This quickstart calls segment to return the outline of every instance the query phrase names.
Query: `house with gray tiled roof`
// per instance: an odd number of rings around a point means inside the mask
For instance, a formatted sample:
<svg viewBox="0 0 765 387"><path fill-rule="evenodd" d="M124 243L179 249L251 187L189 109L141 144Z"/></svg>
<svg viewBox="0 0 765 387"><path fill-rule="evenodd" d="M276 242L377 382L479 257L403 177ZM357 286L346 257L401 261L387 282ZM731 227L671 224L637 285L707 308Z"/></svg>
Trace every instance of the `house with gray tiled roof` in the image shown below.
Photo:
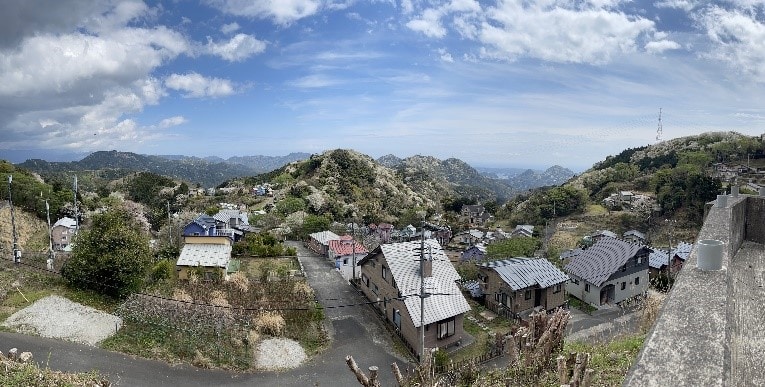
<svg viewBox="0 0 765 387"><path fill-rule="evenodd" d="M532 225L517 225L510 235L513 237L531 237L533 236L534 226Z"/></svg>
<svg viewBox="0 0 765 387"><path fill-rule="evenodd" d="M672 273L678 272L682 267L690 255L691 251L693 247L693 244L685 242L679 242L675 248L670 252L672 259L672 264L671 269Z"/></svg>
<svg viewBox="0 0 765 387"><path fill-rule="evenodd" d="M592 241L596 241L601 238L607 237L608 238L618 238L617 234L609 230L598 230L591 235Z"/></svg>
<svg viewBox="0 0 765 387"><path fill-rule="evenodd" d="M551 310L564 305L566 300L565 285L570 277L544 258L523 258L519 257L489 262L479 265L479 277L482 283L482 289L485 295L485 303L488 308L504 315L517 316L532 309Z"/></svg>
<svg viewBox="0 0 765 387"><path fill-rule="evenodd" d="M573 257L568 264L564 267L564 271L571 277L571 281L566 285L567 292L583 301L595 306L617 303L636 296L645 294L648 288L649 280L649 259L650 249L645 246L609 237L601 237L590 247L577 256Z"/></svg>
<svg viewBox="0 0 765 387"><path fill-rule="evenodd" d="M463 315L471 309L456 283L460 277L435 239L425 240L424 261L421 261L421 241L382 244L358 262L361 272L360 290L375 306L404 341L415 356L420 357L420 331L424 329L426 350L436 348L444 348L459 344L466 334L463 329ZM431 294L424 299L424 313L421 315L420 296L421 281L425 282L425 292ZM425 270L420 271L421 263Z"/></svg>
<svg viewBox="0 0 765 387"><path fill-rule="evenodd" d="M623 239L630 242L637 243L645 243L646 238L645 234L637 230L628 230L622 234Z"/></svg>
<svg viewBox="0 0 765 387"><path fill-rule="evenodd" d="M649 278L653 278L659 276L661 272L666 271L669 263L669 253L665 250L651 248L649 255Z"/></svg>
<svg viewBox="0 0 765 387"><path fill-rule="evenodd" d="M460 211L460 221L467 224L472 227L477 227L485 225L485 224L494 217L490 213L485 210L484 206L478 205L463 205Z"/></svg>
<svg viewBox="0 0 765 387"><path fill-rule="evenodd" d="M486 256L486 246L480 243L479 244L471 246L466 249L461 253L460 258L460 262L470 261L474 261L479 262L484 260Z"/></svg>

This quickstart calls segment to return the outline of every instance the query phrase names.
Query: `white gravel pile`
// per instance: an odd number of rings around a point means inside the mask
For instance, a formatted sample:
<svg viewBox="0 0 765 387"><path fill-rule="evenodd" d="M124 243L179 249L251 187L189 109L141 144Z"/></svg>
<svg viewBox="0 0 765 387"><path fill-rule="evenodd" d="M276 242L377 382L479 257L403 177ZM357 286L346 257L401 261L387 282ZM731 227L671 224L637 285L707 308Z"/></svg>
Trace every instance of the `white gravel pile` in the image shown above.
<svg viewBox="0 0 765 387"><path fill-rule="evenodd" d="M11 315L2 325L15 328L20 332L35 334L45 337L63 339L95 346L99 342L114 334L122 325L122 318L70 301L62 297L53 295L40 299L29 306Z"/></svg>
<svg viewBox="0 0 765 387"><path fill-rule="evenodd" d="M289 339L279 338L270 338L262 341L257 347L255 351L255 358L256 368L266 370L279 370L295 368L299 366L302 362L306 360L306 355L304 350L299 343Z"/></svg>

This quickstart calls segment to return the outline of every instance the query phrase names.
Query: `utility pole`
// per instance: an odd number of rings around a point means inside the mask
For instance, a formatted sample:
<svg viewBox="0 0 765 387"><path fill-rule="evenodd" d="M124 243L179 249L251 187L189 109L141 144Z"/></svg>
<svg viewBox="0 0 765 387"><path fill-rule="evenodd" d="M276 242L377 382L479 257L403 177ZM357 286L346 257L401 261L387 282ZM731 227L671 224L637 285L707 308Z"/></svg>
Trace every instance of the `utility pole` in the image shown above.
<svg viewBox="0 0 765 387"><path fill-rule="evenodd" d="M47 219L49 235L49 265L48 269L52 271L52 267L54 259L54 253L52 247L52 232L50 218L50 210L48 201L46 198L45 202Z"/></svg>
<svg viewBox="0 0 765 387"><path fill-rule="evenodd" d="M352 237L351 241L352 245L352 281L355 281L356 277L356 251L355 246L356 242L355 237L355 221L352 220L351 227L352 225Z"/></svg>
<svg viewBox="0 0 765 387"><path fill-rule="evenodd" d="M78 186L77 175L74 175L73 192L74 218L75 216L75 233L77 233L79 229L79 220L77 202L77 196Z"/></svg>
<svg viewBox="0 0 765 387"><path fill-rule="evenodd" d="M167 209L168 219L169 239L169 243L172 247L173 243L173 237L172 222L170 210L170 203L171 202L167 201Z"/></svg>
<svg viewBox="0 0 765 387"><path fill-rule="evenodd" d="M21 260L21 252L18 247L18 243L15 222L15 214L13 205L12 200L12 175L8 175L8 186L9 202L11 214L12 230L12 244L13 242L12 251L12 256L14 263L18 264Z"/></svg>
<svg viewBox="0 0 765 387"><path fill-rule="evenodd" d="M421 279L420 284L420 353L420 361L421 363L424 359L425 342L424 333L425 329L424 322L424 315L425 309L424 305L425 297L424 268L424 262L425 258L424 251L424 243L425 241L424 236L425 218L423 217L421 232L420 261L420 275Z"/></svg>

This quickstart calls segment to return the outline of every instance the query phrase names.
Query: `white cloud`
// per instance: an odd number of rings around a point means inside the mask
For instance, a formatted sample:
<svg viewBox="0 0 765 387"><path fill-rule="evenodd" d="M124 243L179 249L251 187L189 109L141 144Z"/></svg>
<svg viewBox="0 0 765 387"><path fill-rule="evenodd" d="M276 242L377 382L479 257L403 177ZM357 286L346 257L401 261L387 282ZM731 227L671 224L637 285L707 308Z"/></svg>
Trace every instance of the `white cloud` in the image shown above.
<svg viewBox="0 0 765 387"><path fill-rule="evenodd" d="M441 60L445 62L452 63L454 62L452 55L448 52L446 48L439 48L437 51Z"/></svg>
<svg viewBox="0 0 765 387"><path fill-rule="evenodd" d="M231 22L233 23L224 24L221 28L220 30L225 34L230 34L239 30L240 28L239 24L235 22Z"/></svg>
<svg viewBox="0 0 765 387"><path fill-rule="evenodd" d="M654 3L657 8L671 8L680 9L686 11L690 11L695 8L700 3L696 0L662 0Z"/></svg>
<svg viewBox="0 0 765 387"><path fill-rule="evenodd" d="M161 120L157 126L161 129L166 129L175 126L181 125L189 121L184 117L182 116L174 116Z"/></svg>
<svg viewBox="0 0 765 387"><path fill-rule="evenodd" d="M420 18L413 19L406 23L406 26L412 30L420 32L429 37L438 38L442 38L446 35L447 31L442 25L440 20L443 15L439 10L433 9L427 9L418 17Z"/></svg>
<svg viewBox="0 0 765 387"><path fill-rule="evenodd" d="M135 20L153 17L156 11L137 1L113 2L86 4L74 1L69 4L73 13L64 12L58 13L57 1L38 9L32 14L25 11L26 2L11 4L0 20L10 14L36 25L50 19L51 14L63 20L51 22L48 28L41 27L30 33L24 28L13 30L14 25L3 25L0 30L15 36L14 46L5 48L0 43L0 105L4 107L0 119L0 139L4 147L67 147L107 142L109 138L141 137L144 133L126 115L140 112L147 105L157 104L165 94L162 83L150 75L159 67L182 54L190 52L191 46L184 36L163 26L151 27L133 27Z"/></svg>
<svg viewBox="0 0 765 387"><path fill-rule="evenodd" d="M305 89L322 88L332 86L338 84L339 82L338 80L321 75L316 74L303 77L290 82L291 85L298 88L307 88Z"/></svg>
<svg viewBox="0 0 765 387"><path fill-rule="evenodd" d="M759 81L765 81L765 69L762 65L765 61L765 24L759 21L755 17L736 10L727 10L717 7L711 7L702 14L698 16L697 20L705 30L713 46L705 56L725 62L733 68L752 76Z"/></svg>
<svg viewBox="0 0 765 387"><path fill-rule="evenodd" d="M288 25L297 20L316 14L319 10L321 4L321 0L281 0L277 1L265 0L207 0L210 4L224 12L232 15L265 19L271 19L278 24L283 25Z"/></svg>
<svg viewBox="0 0 765 387"><path fill-rule="evenodd" d="M206 47L206 51L211 54L216 55L228 61L232 62L241 61L255 54L263 53L266 47L266 43L257 39L250 35L239 33L226 42L213 42L210 38Z"/></svg>
<svg viewBox="0 0 765 387"><path fill-rule="evenodd" d="M214 98L228 96L235 93L234 85L228 80L217 78L207 78L197 73L192 72L185 74L171 74L165 81L165 86L171 89L185 92L184 97L188 98L192 98L210 97Z"/></svg>
<svg viewBox="0 0 765 387"><path fill-rule="evenodd" d="M647 53L654 54L660 54L668 50L673 50L681 48L680 44L671 40L660 40L658 41L653 41L649 42L645 45L645 49Z"/></svg>
<svg viewBox="0 0 765 387"><path fill-rule="evenodd" d="M485 45L482 51L484 56L497 59L512 60L522 56L527 56L553 62L566 62L599 64L609 62L615 54L635 51L637 40L643 35L654 31L654 22L637 16L629 16L617 11L610 10L611 2L592 3L588 1L576 8L565 8L557 3L553 6L529 5L520 1L507 0L486 11L486 21L481 24L479 41Z"/></svg>

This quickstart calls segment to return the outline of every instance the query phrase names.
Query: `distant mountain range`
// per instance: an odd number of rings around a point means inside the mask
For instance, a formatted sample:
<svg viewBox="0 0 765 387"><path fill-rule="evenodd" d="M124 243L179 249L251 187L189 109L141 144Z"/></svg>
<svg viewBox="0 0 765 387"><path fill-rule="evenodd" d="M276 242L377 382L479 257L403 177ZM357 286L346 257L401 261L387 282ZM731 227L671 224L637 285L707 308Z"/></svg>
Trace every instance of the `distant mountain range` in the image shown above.
<svg viewBox="0 0 765 387"><path fill-rule="evenodd" d="M82 171L110 171L109 176L119 177L135 171L147 171L206 187L214 187L234 178L258 175L278 169L290 163L305 160L312 156L308 153L293 153L283 156L237 156L226 159L213 156L204 158L181 155L144 155L113 150L94 152L78 161L61 161L53 162L40 159L29 159L16 165L45 176ZM429 156L419 155L401 159L393 155L387 155L375 160L379 164L394 170L406 184L419 191L428 192L431 188L459 196L474 198L478 200L507 199L527 189L543 186L561 184L574 175L570 170L556 166L544 171L522 170L509 178L501 179L516 169L508 168L495 170L492 177L485 168L483 174L463 161L455 158L442 160Z"/></svg>
<svg viewBox="0 0 765 387"><path fill-rule="evenodd" d="M257 175L280 167L290 162L305 159L311 155L304 153L295 153L285 156L260 156L234 157L229 159L237 162L219 161L215 158L203 158L184 156L162 156L142 155L129 152L109 151L97 151L78 161L64 162L51 162L39 159L31 159L15 165L40 174L44 176L48 176L58 173L105 170L134 171L146 171L208 187L214 187L226 181L237 177Z"/></svg>

